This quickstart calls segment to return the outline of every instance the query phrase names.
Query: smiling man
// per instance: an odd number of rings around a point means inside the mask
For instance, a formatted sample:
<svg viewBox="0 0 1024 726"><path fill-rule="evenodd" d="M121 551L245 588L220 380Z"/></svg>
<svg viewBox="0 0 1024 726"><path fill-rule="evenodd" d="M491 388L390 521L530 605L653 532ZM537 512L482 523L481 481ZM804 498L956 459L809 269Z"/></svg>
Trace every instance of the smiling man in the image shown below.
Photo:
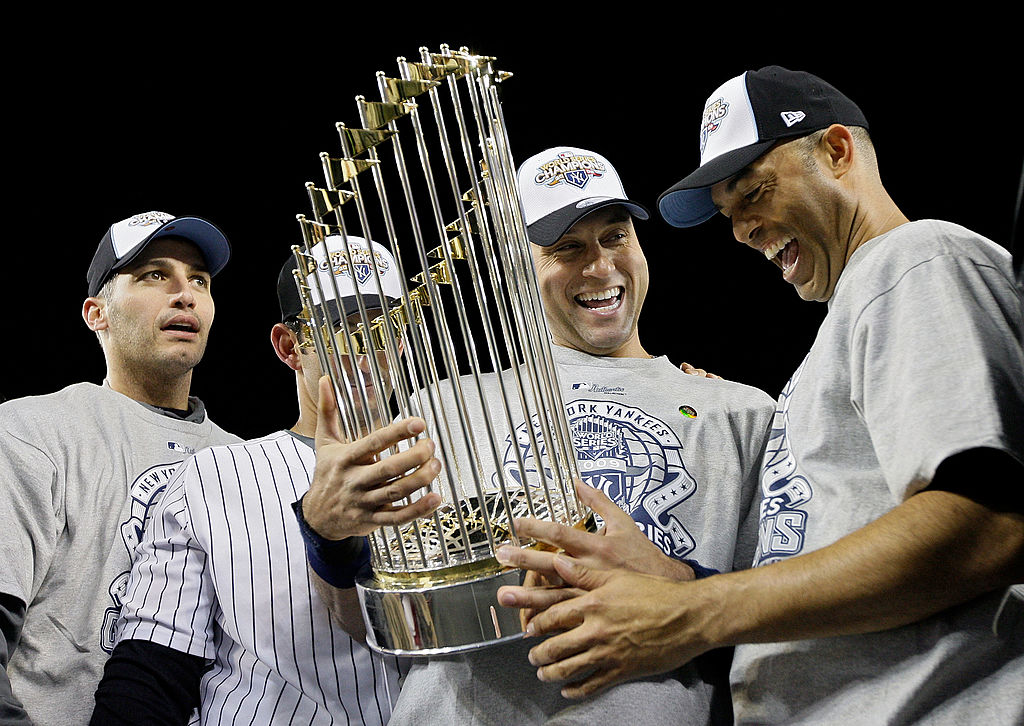
<svg viewBox="0 0 1024 726"><path fill-rule="evenodd" d="M538 153L521 164L518 179L541 297L552 340L569 428L581 472L580 496L605 522L600 535L530 518L517 521L518 535L547 542L599 567L617 566L678 580L749 565L756 539L757 469L772 417L772 399L762 391L739 383L684 373L663 356L650 355L640 340L639 319L649 287L648 263L633 222L649 218L646 208L627 197L615 168L601 154L574 147L555 147ZM669 673L629 683L578 705L564 699L558 685L538 681L526 655L532 641L519 640L464 654L415 659L397 704L392 725L431 723L517 724L622 723L707 723L713 716L729 719L720 709L727 652ZM503 563L549 571L550 554L508 546L496 553ZM504 443L527 440L524 422ZM494 389L485 411L500 411L500 398Z"/></svg>
<svg viewBox="0 0 1024 726"><path fill-rule="evenodd" d="M231 247L223 233L207 220L150 211L113 224L102 238L87 273L88 293L82 312L87 327L95 331L107 362L104 384L78 383L52 394L14 400L0 406L0 528L0 623L3 627L5 676L0 684L0 719L3 723L76 724L88 722L93 693L113 643L113 627L119 613L132 554L148 515L178 463L196 448L238 440L209 421L202 401L189 395L193 368L201 361L215 314L210 281L228 262Z"/></svg>
<svg viewBox="0 0 1024 726"><path fill-rule="evenodd" d="M1024 358L1020 343L1024 314L1006 250L960 226L936 220L908 221L882 186L865 118L857 106L832 86L809 74L772 66L733 77L708 98L701 128L701 166L660 197L660 212L675 227L696 226L720 212L731 220L734 237L775 263L803 299L828 303L828 313L809 352L781 394L762 470L759 542L753 569L682 583L596 569L560 557L556 572L587 593L560 603L523 590L512 593L521 605L548 609L531 621L536 634L568 629L536 647L530 655L545 680L569 680L572 695L586 695L625 678L677 666L713 646L738 643L731 678L737 723L864 724L1024 723L1024 607L1007 587L1024 579ZM630 609L616 604L626 594L644 605Z"/></svg>

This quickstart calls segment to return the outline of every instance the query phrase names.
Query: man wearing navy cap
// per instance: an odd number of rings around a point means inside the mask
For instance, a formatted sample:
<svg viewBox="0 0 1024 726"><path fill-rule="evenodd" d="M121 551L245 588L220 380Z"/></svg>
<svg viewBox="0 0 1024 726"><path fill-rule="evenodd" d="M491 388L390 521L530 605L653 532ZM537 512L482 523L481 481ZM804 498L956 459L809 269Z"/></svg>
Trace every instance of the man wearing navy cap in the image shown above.
<svg viewBox="0 0 1024 726"><path fill-rule="evenodd" d="M550 608L532 620L536 634L569 629L533 649L531 657L543 680L572 680L571 692L579 696L629 677L671 668L716 645L738 644L731 679L738 723L1024 723L1024 605L1009 586L1024 579L1024 354L1020 345L1024 314L1006 250L959 225L934 220L908 221L882 186L865 116L847 97L814 75L769 67L733 78L709 96L700 130L701 167L662 194L658 209L673 226L693 227L720 212L730 219L736 239L772 260L802 299L828 302L828 311L813 346L781 394L761 477L759 544L752 569L683 584L591 569L562 558L558 566L563 579L590 592L557 605L525 590L514 591L518 605Z"/></svg>
<svg viewBox="0 0 1024 726"><path fill-rule="evenodd" d="M0 625L3 631L4 678L0 681L0 721L7 723L62 724L87 723L92 709L92 696L113 643L113 628L120 610L132 554L150 510L159 497L178 462L204 446L238 441L209 420L202 402L190 394L192 370L202 358L215 313L210 282L231 256L228 240L216 226L203 219L150 211L113 224L102 238L87 272L88 294L82 309L86 325L97 334L107 364L104 384L78 383L52 394L22 398L0 405L0 530Z"/></svg>
<svg viewBox="0 0 1024 726"><path fill-rule="evenodd" d="M328 587L370 560L363 535L385 523L399 525L434 510L441 498L431 492L406 505L401 501L435 478L440 467L430 442L420 442L378 462L375 456L424 430L423 419L411 418L391 423L387 404L392 384L385 355L379 351L375 367L370 356L342 354L336 357L339 388L350 387L353 408L337 404L313 345L312 323L292 275L298 263L291 254L280 270L276 286L282 319L269 332L277 357L292 370L300 417L291 428L244 442L202 450L181 465L153 513L137 551L118 629L118 642L97 691L93 723L187 723L195 706L203 723L386 725L398 686L397 659L372 653L363 645L360 618L354 637L348 636L314 590L345 596ZM310 292L320 320L329 317L338 333L361 323L360 300L370 320L378 316L386 301L392 305L402 296L396 260L384 245L353 236L329 236L312 247L309 265ZM340 406L353 430L374 428L371 434L350 441L337 414ZM372 263L378 270L361 281L352 268ZM354 562L351 572L327 566L330 559ZM304 539L315 576L309 577ZM354 601L338 604L358 610ZM150 674L139 684L138 673Z"/></svg>

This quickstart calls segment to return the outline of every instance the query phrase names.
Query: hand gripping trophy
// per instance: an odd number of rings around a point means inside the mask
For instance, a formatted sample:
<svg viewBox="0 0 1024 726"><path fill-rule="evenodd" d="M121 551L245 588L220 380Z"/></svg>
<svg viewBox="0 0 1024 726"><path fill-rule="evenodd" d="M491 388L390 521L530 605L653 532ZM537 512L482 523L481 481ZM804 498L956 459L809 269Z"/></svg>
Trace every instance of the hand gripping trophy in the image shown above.
<svg viewBox="0 0 1024 726"><path fill-rule="evenodd" d="M578 474L529 247L497 86L510 75L494 69L494 58L442 48L436 54L420 48L420 62L398 58L399 78L377 73L380 102L356 96L359 127L338 124L341 155L320 154L326 185L307 184L313 217L298 216L303 245L294 247L297 285L304 304L304 317L323 369L331 377L344 430L353 438L370 432L372 406L378 406L378 421L413 415L425 417L444 469L430 487L444 502L431 516L403 526L382 528L369 536L372 573L356 581L370 646L382 652L410 656L458 652L522 636L517 612L497 605L497 588L522 582L523 571L503 568L494 557L499 545L541 546L518 538L513 518L527 516L593 529L593 515L577 500L572 482ZM338 289L322 290L324 277L334 286L336 276L312 274L318 265L342 265L355 280L358 315L329 309L343 298ZM390 401L368 394L363 378L338 362L339 355L365 356L373 391L395 390ZM370 280L376 296L361 293ZM374 254L378 243L391 255Z"/></svg>

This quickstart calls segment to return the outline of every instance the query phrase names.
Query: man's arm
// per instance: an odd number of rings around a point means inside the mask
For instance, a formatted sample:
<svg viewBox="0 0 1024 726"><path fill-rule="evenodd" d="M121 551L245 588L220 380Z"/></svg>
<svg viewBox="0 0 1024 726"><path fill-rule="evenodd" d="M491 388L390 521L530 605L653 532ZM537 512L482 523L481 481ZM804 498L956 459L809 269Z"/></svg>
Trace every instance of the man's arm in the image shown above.
<svg viewBox="0 0 1024 726"><path fill-rule="evenodd" d="M310 568L310 576L315 589L334 619L348 634L354 640L361 643L365 642L366 634L366 628L358 598L357 592L354 587L342 588L331 585Z"/></svg>
<svg viewBox="0 0 1024 726"><path fill-rule="evenodd" d="M7 671L10 658L19 639L26 611L25 603L15 596L0 592L0 629L4 635L0 643L0 664L4 670L0 674L0 723L16 726L32 724L22 705L13 693Z"/></svg>
<svg viewBox="0 0 1024 726"><path fill-rule="evenodd" d="M219 613L216 589L210 576L211 560L195 535L192 518L201 502L188 503L185 491L201 489L196 457L191 457L177 469L148 521L133 556L131 575L124 594L116 644L95 694L93 724L187 724L193 710L200 705L200 678L215 654L213 627Z"/></svg>
<svg viewBox="0 0 1024 726"><path fill-rule="evenodd" d="M409 448L381 459L380 454L425 431L425 422L419 418L404 419L381 428L354 442L348 442L343 433L330 380L325 376L319 381L319 399L316 438L316 465L310 487L298 504L296 513L305 544L314 586L335 619L354 639L365 640L365 629L354 587L354 575L359 566L363 537L383 526L401 525L429 514L441 504L440 494L428 491L412 502L407 498L428 486L440 472L440 462L433 457L434 445L430 439L422 439Z"/></svg>
<svg viewBox="0 0 1024 726"><path fill-rule="evenodd" d="M21 638L29 603L35 590L45 578L53 560L62 519L54 507L54 501L62 501L63 493L58 486L58 471L37 431L52 422L49 409L36 407L28 400L6 402L0 409L0 496L0 562L4 570L0 573L0 626L3 632L2 672L0 678L0 723L32 723L27 711L13 689L7 669Z"/></svg>
<svg viewBox="0 0 1024 726"><path fill-rule="evenodd" d="M181 726L188 723L193 710L200 706L200 680L208 665L203 658L175 650L153 642L141 640L126 640L118 643L104 667L104 674L95 695L96 704L90 723L96 726Z"/></svg>
<svg viewBox="0 0 1024 726"><path fill-rule="evenodd" d="M560 555L553 562L559 577L587 594L564 600L550 592L507 587L498 593L503 604L544 610L530 621L530 634L539 635L566 630L533 648L530 657L542 680L557 681L581 679L562 690L567 697L582 697L628 679L671 669L714 647L747 643L781 641L869 632L902 626L1024 579L1024 515L1016 511L1000 511L943 488L943 481L933 481L931 487L913 496L877 520L825 548L766 566L685 583L618 571L592 569ZM1004 487L1019 487L1023 467L1014 461Z"/></svg>

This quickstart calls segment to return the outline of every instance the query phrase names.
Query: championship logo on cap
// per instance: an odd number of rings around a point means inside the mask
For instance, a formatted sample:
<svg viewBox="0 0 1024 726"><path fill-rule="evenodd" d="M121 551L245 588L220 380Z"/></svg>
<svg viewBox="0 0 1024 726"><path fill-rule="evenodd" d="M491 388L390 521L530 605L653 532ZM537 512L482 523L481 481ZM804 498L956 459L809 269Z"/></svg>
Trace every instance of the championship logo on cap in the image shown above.
<svg viewBox="0 0 1024 726"><path fill-rule="evenodd" d="M644 207L626 197L621 181L615 169L607 159L598 153L577 147L562 146L549 148L530 157L517 170L517 182L522 199L525 222L532 243L544 246L552 245L580 218L604 206L622 204L636 219L647 219L649 215Z"/></svg>
<svg viewBox="0 0 1024 726"><path fill-rule="evenodd" d="M705 108L700 138L700 144L701 154L705 150L708 138L711 134L719 128L722 119L728 114L729 108L729 103L720 97L713 101Z"/></svg>
<svg viewBox="0 0 1024 726"><path fill-rule="evenodd" d="M351 265L354 278L360 286L364 285L370 278L372 274L372 264L376 262L378 274L383 278L391 267L391 263L379 249L374 250L372 256L369 249L353 245L347 253L352 259ZM335 276L350 277L348 263L342 250L332 250L330 255L332 268ZM322 272L327 270L327 260L320 260L319 267Z"/></svg>
<svg viewBox="0 0 1024 726"><path fill-rule="evenodd" d="M122 220L111 225L101 240L87 271L88 296L96 296L104 284L116 272L126 267L142 253L149 243L163 237L175 237L192 243L198 247L204 258L209 274L213 277L226 265L230 257L230 245L226 237L215 225L204 219L190 216L179 217L160 211L148 211Z"/></svg>
<svg viewBox="0 0 1024 726"><path fill-rule="evenodd" d="M345 241L339 236L332 235L312 246L312 255L304 255L305 274L309 277L309 295L313 305L320 306L321 292L327 302L335 300L335 290L341 298L341 307L346 316L359 310L357 296L361 297L367 308L382 308L399 300L402 294L396 261L389 250L380 244L349 234ZM293 272L297 266L294 256L288 256L278 274L278 298L281 310L281 321L288 321L300 316L305 308L297 288ZM334 323L338 323L340 319L337 305L330 304L324 306ZM329 251L325 255L325 244Z"/></svg>
<svg viewBox="0 0 1024 726"><path fill-rule="evenodd" d="M167 213L156 211L149 211L151 212L137 214L124 221L125 226L132 227L160 225L175 218Z"/></svg>
<svg viewBox="0 0 1024 726"><path fill-rule="evenodd" d="M603 176L607 168L603 162L592 155L579 154L567 151L558 154L557 158L540 165L534 179L535 184L551 187L566 183L581 189L585 188L592 178L599 178Z"/></svg>

